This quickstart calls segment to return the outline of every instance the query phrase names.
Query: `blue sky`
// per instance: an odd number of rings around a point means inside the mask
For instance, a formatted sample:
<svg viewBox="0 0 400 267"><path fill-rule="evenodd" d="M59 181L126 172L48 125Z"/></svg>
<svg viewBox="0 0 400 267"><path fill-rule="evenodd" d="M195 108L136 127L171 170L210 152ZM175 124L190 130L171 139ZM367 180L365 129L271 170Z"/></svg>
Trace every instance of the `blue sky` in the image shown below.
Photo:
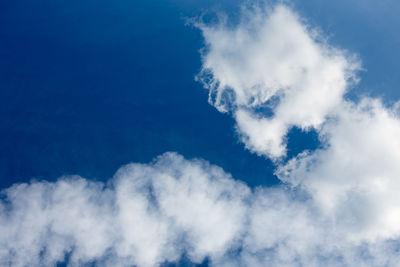
<svg viewBox="0 0 400 267"><path fill-rule="evenodd" d="M70 1L66 3L53 1L2 2L1 14L2 57L1 70L1 140L0 173L2 188L17 182L29 181L33 177L40 179L54 179L64 174L79 174L85 177L106 180L123 164L131 162L146 162L166 151L176 151L188 157L202 157L218 165L252 186L275 183L271 163L248 152L238 142L233 129L233 121L227 116L222 115L206 103L207 93L194 79L201 65L198 51L204 42L199 31L185 24L185 19L216 10L233 13L233 19L240 3L227 1L219 3L196 1L116 1L112 3L104 1ZM384 97L387 102L400 98L397 88L399 81L396 64L400 57L397 47L400 40L395 30L400 23L397 16L399 5L392 1L369 2L359 1L343 2L339 1L299 1L292 4L312 25L316 25L330 38L330 42L360 55L365 70L360 75L362 79L356 90ZM298 151L313 144L315 136L294 135L293 148Z"/></svg>
<svg viewBox="0 0 400 267"><path fill-rule="evenodd" d="M362 191L379 181L369 176L387 177L387 183L397 189L397 159L398 143L378 143L375 147L373 140L391 140L397 133L398 115L394 103L400 99L399 50L400 4L393 0L342 1L282 1L289 10L289 21L294 16L293 25L303 25L320 31L328 44L338 49L339 60L331 55L333 50L314 40L323 62L337 68L346 85L337 85L329 78L318 80L314 64L302 66L311 73L305 79L318 88L333 84L339 89L336 103L325 94L322 107L332 105L331 109L311 111L299 119L279 104L271 109L277 114L271 117L259 112L269 100L260 100L259 110L239 97L242 84L246 90L260 80L251 81L252 65L252 55L229 33L238 29L238 23L257 36L260 32L241 17L256 17L255 12L239 10L245 3L238 1L186 1L182 0L130 1L36 1L22 0L0 2L0 186L3 191L2 213L7 203L17 203L19 193L35 198L35 188L43 187L66 175L78 175L86 179L75 184L67 179L67 186L77 187L77 193L99 196L99 210L108 208L107 189L114 190L141 172L152 173L151 179L144 175L142 180L158 189L163 172L183 178L188 168L209 184L221 179L215 186L221 196L230 195L224 203L211 197L210 213L217 218L214 226L195 226L172 211L166 206L162 213L174 218L193 232L183 234L177 229L177 236L188 235L188 247L178 248L174 255L188 254L189 261L200 262L210 258L211 262L231 264L225 257L246 245L253 249L250 254L266 250L250 230L246 240L237 244L237 236L244 230L236 230L221 237L223 244L195 238L202 233L206 236L219 227L219 208L233 207L237 212L226 225L237 227L239 218L249 216L268 201L280 203L287 212L276 217L290 221L285 214L304 209L309 217L296 214L303 221L317 221L318 213L345 217L356 209L358 223L366 228L360 234L368 237L383 258L385 249L371 240L391 238L397 242L398 229L385 219L378 222L366 218L395 213L396 199L384 199L378 192ZM236 97L230 104L234 107L225 113L219 111L217 102L208 103L208 90L195 77L205 68L217 82L227 81L227 88L216 87L214 92L221 92L231 86ZM80 258L78 242L65 249L77 263L102 261L111 256L102 253L102 248L93 248L93 254ZM144 252L120 264L136 264L144 266L176 259L169 254L149 259L143 256ZM252 260L247 254L238 260L243 264L264 265L268 260L284 263L269 254ZM221 49L232 52L227 58L217 49L223 36L233 41ZM264 202L266 197L257 190L268 191L271 185L279 188L270 195L283 195ZM364 168L375 161L374 152L385 157L385 163L376 162L377 170ZM289 88L304 88L301 81L289 81L285 78L281 82ZM370 150L363 151L355 144L359 135L364 144L373 143ZM38 187L16 188L11 185L39 181ZM237 73L224 62L250 67ZM110 188L97 191L94 181L112 184ZM342 256L342 263L353 265L362 261ZM228 26L217 20L216 13L228 16ZM224 71L244 76L240 84ZM356 177L347 186L338 178L347 176ZM337 227L346 233L352 229L346 222ZM26 204L23 214L34 214L35 209ZM360 81L354 85L347 76L354 73ZM201 26L187 22L192 18L205 21ZM261 70L261 87L270 88ZM342 148L350 162L340 162ZM142 163L144 167L121 167L130 163ZM371 209L359 211L364 202L371 203ZM260 8L276 6L271 2L261 2ZM335 125L325 118L333 116L341 123ZM299 114L309 106L293 100L300 107ZM266 138L276 125L279 129L276 135ZM202 187L189 179L189 184L199 191ZM206 164L203 160L222 169L223 174ZM300 263L306 264L306 256L299 252ZM298 243L304 238L286 233ZM300 34L306 39L313 34L306 30ZM349 241L342 246L361 249ZM158 198L172 192L161 189ZM261 14L261 22L274 12ZM136 188L128 194L148 192ZM344 193L349 202L338 203ZM376 115L368 120L365 109ZM361 67L351 67L354 57ZM316 162L323 162L312 169L306 167ZM320 176L326 177L323 184L316 182ZM364 193L354 196L349 193L358 190ZM310 199L318 204L310 205L303 199ZM328 235L334 247L338 240ZM168 151L177 152L153 159ZM356 234L348 240L362 240ZM372 156L358 161L361 154ZM21 206L12 204L11 213ZM248 209L246 201L257 204ZM318 229L328 223L324 221L317 224ZM306 150L312 151L302 156L297 155ZM285 98L274 91L281 98L280 103L285 103ZM179 189L180 185L168 180L172 185ZM112 178L119 168L121 175ZM39 193L46 197L47 188ZM60 181L53 186L63 188ZM354 210L342 209L345 204ZM341 86L347 90L342 95Z"/></svg>
<svg viewBox="0 0 400 267"><path fill-rule="evenodd" d="M5 37L1 45L3 53L2 68L2 112L1 173L3 188L15 182L29 181L33 176L42 179L54 179L64 174L80 174L86 177L106 180L123 164L131 162L146 162L166 151L177 151L188 157L204 157L244 178L248 172L252 172L254 185L273 178L266 175L272 169L268 162L246 152L238 142L232 129L233 124L229 117L220 114L207 104L207 92L193 80L200 68L200 59L198 51L203 44L199 31L185 25L185 13L178 4L165 1L146 2L126 1L111 3L103 1L72 1L67 4L45 1L40 5L27 0L25 4L4 3L1 34Z"/></svg>

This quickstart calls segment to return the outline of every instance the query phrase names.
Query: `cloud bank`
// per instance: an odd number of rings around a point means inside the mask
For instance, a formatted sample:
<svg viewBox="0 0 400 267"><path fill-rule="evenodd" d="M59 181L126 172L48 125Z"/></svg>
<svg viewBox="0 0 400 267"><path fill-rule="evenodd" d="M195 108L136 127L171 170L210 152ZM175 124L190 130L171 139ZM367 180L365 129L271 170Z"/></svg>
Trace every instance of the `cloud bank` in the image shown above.
<svg viewBox="0 0 400 267"><path fill-rule="evenodd" d="M1 203L0 237L0 263L4 266L51 265L63 261L66 253L70 253L70 265L75 266L94 261L105 266L112 264L119 266L137 265L142 266L154 266L165 261L176 261L184 251L195 261L200 261L208 255L217 257L225 252L240 236L244 224L246 209L244 201L251 191L246 186L233 180L219 168L198 160L188 161L176 154L168 153L160 157L152 164L147 165L133 164L122 167L108 185L89 181L80 177L65 177L55 183L41 182L16 185L4 191L6 200Z"/></svg>
<svg viewBox="0 0 400 267"><path fill-rule="evenodd" d="M95 262L98 266L156 266L166 261L173 262L178 260L184 252L192 262L202 262L207 256L214 266L318 266L324 264L341 266L345 265L362 266L393 264L397 262L398 241L390 239L369 239L369 237L381 237L398 232L397 225L393 228L383 228L379 222L372 222L369 228L357 227L361 222L352 223L335 216L326 216L313 199L304 193L290 190L283 186L251 189L219 168L201 160L186 160L176 153L166 153L150 164L132 164L122 167L107 185L77 177L65 177L54 183L42 182L16 185L4 191L4 198L0 207L0 263L4 266L50 266L63 261L68 254L71 267ZM369 206L358 207L354 205L341 207L342 213L351 212L355 209L372 210ZM375 220L376 213L371 213L370 221ZM396 208L394 204L382 213Z"/></svg>
<svg viewBox="0 0 400 267"><path fill-rule="evenodd" d="M107 184L90 181L80 177L62 177L56 182L33 182L29 184L18 184L3 190L0 202L0 264L6 266L50 266L67 260L71 267L94 263L99 266L157 266L165 262L174 262L184 255L194 262L201 262L208 257L212 266L398 266L400 261L400 166L400 124L398 104L387 108L379 99L364 98L357 103L344 99L345 92L357 80L355 74L360 65L355 57L342 50L329 46L317 31L310 28L288 7L280 5L270 9L244 9L241 22L234 26L222 21L213 25L197 24L203 33L207 47L202 54L203 68L198 77L210 91L210 101L219 111L231 113L237 123L237 129L246 147L255 153L269 157L276 162L276 175L282 182L279 186L251 188L227 174L220 168L199 159L188 160L175 153L165 153L148 164L132 164L122 167ZM313 128L318 133L322 146L314 151L304 151L286 162L282 160L286 150L285 135L293 125L306 130Z"/></svg>

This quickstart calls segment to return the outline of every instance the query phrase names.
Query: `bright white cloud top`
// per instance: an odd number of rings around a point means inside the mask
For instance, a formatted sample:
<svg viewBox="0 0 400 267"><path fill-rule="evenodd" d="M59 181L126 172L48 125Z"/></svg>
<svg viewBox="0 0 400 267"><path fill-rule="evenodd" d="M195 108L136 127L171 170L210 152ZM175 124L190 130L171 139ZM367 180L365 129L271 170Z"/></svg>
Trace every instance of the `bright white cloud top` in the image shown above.
<svg viewBox="0 0 400 267"><path fill-rule="evenodd" d="M207 49L203 56L203 68L199 77L210 90L210 101L218 110L223 111L233 110L239 131L247 148L259 154L263 154L273 158L284 156L286 147L283 138L291 126L297 126L303 129L319 128L327 115L340 103L349 83L354 80L354 71L359 68L359 64L354 57L348 57L344 51L329 46L318 32L309 28L303 24L296 14L286 7L280 5L270 10L245 10L243 17L239 25L233 28L223 22L216 25L198 25L203 33L207 45ZM254 109L264 105L271 107L274 115L267 118L260 118L261 114L255 114Z"/></svg>
<svg viewBox="0 0 400 267"><path fill-rule="evenodd" d="M233 27L221 22L215 25L200 25L208 48L203 53L203 70L199 76L210 91L210 100L218 110L232 112L243 141L249 150L277 161L276 175L282 182L280 186L251 189L219 168L201 160L187 160L175 153L166 153L149 164L133 164L122 167L106 185L79 177L64 177L56 182L37 182L16 185L5 190L0 205L0 264L7 266L53 265L64 260L67 254L71 266L94 262L100 266L157 266L166 261L177 261L184 253L191 261L200 262L208 256L213 266L396 266L400 261L400 139L400 123L397 105L386 107L379 100L367 98L356 104L342 98L355 77L354 73L359 67L359 63L346 53L330 46L286 6L278 6L269 10L244 10L242 22ZM276 160L285 155L285 135L292 126L316 129L324 146L314 151L305 151L286 163ZM272 115L261 114L259 107L270 106Z"/></svg>

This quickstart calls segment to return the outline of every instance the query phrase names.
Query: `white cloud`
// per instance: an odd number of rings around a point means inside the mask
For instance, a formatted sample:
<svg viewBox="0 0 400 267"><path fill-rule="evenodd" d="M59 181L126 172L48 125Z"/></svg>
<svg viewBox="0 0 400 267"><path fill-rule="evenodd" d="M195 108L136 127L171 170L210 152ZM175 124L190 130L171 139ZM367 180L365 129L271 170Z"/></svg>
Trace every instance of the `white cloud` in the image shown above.
<svg viewBox="0 0 400 267"><path fill-rule="evenodd" d="M218 167L212 166L202 161L187 161L177 154L167 153L162 156L153 164L148 165L132 164L121 168L107 187L100 183L94 183L78 177L65 177L54 183L43 182L15 185L4 192L6 200L1 202L0 211L0 264L13 266L52 265L59 261L63 261L65 253L72 252L70 259L72 264L81 264L93 261L110 262L119 265L155 266L164 261L176 261L184 251L195 261L200 261L207 256L216 257L223 254L234 245L243 230L247 210L244 201L251 191L245 185L232 179Z"/></svg>
<svg viewBox="0 0 400 267"><path fill-rule="evenodd" d="M54 183L42 182L16 185L6 190L0 206L0 265L23 266L33 266L52 265L63 260L68 252L71 266L94 262L99 266L120 265L156 266L165 261L177 261L184 252L193 262L200 262L209 256L212 266L320 266L324 264L343 266L383 265L399 259L395 252L399 241L381 239L371 240L368 236L353 238L356 233L364 233L364 229L350 228L342 222L336 214L327 214L318 207L319 203L305 191L293 190L281 186L270 188L259 188L252 191L244 184L233 179L219 168L199 160L186 160L177 154L166 153L150 164L131 164L121 168L107 186L78 177L65 177ZM378 230L384 225L377 224L371 226ZM393 238L393 229L387 229Z"/></svg>
<svg viewBox="0 0 400 267"><path fill-rule="evenodd" d="M296 14L282 4L271 9L244 9L241 22L233 27L222 21L215 25L197 25L202 31L207 47L204 53L202 70L198 77L210 92L210 102L220 111L234 110L239 133L245 138L241 138L250 150L274 158L284 156L286 147L284 136L293 125L304 129L319 128L328 113L340 103L349 83L355 79L354 71L360 67L354 56L348 56L346 52L329 46L317 31L306 26ZM251 115L258 106L271 106L273 113L272 117L259 119L260 123L252 123L263 114ZM260 132L264 133L261 139Z"/></svg>
<svg viewBox="0 0 400 267"><path fill-rule="evenodd" d="M156 266L165 261L177 261L184 253L191 261L200 262L208 256L213 266L399 266L400 230L400 164L400 121L397 104L390 108L383 105L380 100L367 98L357 103L342 99L358 65L342 51L332 48L318 38L294 13L283 5L270 10L244 11L245 17L237 27L228 27L225 23L211 26L200 25L209 48L203 56L204 64L201 77L210 90L212 102L221 111L232 109L241 138L249 150L276 159L285 154L286 145L284 137L290 127L316 128L323 146L315 151L305 151L286 163L275 161L277 168L276 174L284 182L277 186L251 189L219 168L201 160L186 160L176 153L166 153L149 164L132 164L122 167L106 185L79 177L64 177L55 182L37 182L15 185L5 190L0 201L0 265L25 266L55 265L68 255L70 265L75 266L93 262L100 266ZM269 104L273 112L272 116L263 115L258 109Z"/></svg>
<svg viewBox="0 0 400 267"><path fill-rule="evenodd" d="M280 203L263 193L251 210L252 218L247 239L248 252L255 249L255 254L260 255L259 251L268 250L259 261L250 256L250 265L263 265L266 259L278 266L297 263L320 266L322 259L331 264L347 265L358 266L366 265L381 266L384 258L393 264L397 256L382 251L393 251L398 244L400 229L399 165L400 159L400 123L397 104L390 108L385 107L380 100L366 98L357 103L342 99L350 84L356 80L355 73L359 67L358 61L344 51L331 47L324 41L288 8L280 5L266 11L259 9L245 9L240 23L232 27L224 22L214 25L199 25L203 33L207 47L203 55L203 69L199 76L210 91L210 102L222 112L232 111L240 137L247 149L261 155L265 155L274 160L278 167L276 174L289 187L310 197L306 202L288 198L285 191ZM315 128L324 147L314 151L305 151L282 166L279 160L286 152L285 135L292 126L297 126L304 130ZM272 115L264 114L259 107L270 107ZM354 255L366 252L367 261ZM262 226L271 227L274 231L262 231ZM375 250L379 256L367 256ZM389 240L396 244L390 250Z"/></svg>
<svg viewBox="0 0 400 267"><path fill-rule="evenodd" d="M248 111L240 109L235 112L235 119L237 123L237 129L240 134L241 139L245 145L247 149L255 152L260 155L266 154L271 158L277 158L285 153L286 147L282 138L286 133L287 129L285 123L277 119L269 119L260 117Z"/></svg>
<svg viewBox="0 0 400 267"><path fill-rule="evenodd" d="M285 166L281 166L278 172L280 179L293 185L302 187L313 195L316 203L328 214L334 214L342 224L346 224L351 228L358 228L352 230L355 237L359 235L373 239L377 237L397 237L400 233L400 197L398 193L400 189L400 121L395 110L385 108L378 99L364 99L358 104L343 102L335 115L335 119L326 123L320 134L327 146L312 152L304 153L293 159Z"/></svg>

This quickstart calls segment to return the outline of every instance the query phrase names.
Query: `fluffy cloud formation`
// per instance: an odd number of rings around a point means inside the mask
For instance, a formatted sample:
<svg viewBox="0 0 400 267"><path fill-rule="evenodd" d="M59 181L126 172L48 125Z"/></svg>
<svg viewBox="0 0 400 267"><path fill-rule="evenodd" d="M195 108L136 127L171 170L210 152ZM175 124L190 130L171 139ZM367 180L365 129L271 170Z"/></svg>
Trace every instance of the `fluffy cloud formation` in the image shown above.
<svg viewBox="0 0 400 267"><path fill-rule="evenodd" d="M155 266L165 261L177 261L184 251L194 261L200 261L206 257L221 257L229 248L234 247L244 230L247 208L244 200L249 196L250 190L243 184L233 180L219 168L197 160L187 161L177 154L167 153L160 157L152 164L147 165L133 164L121 168L107 186L101 183L91 182L80 177L65 177L54 183L42 182L16 185L4 191L4 198L0 206L0 263L4 266L47 266L64 261L65 255L69 254L69 264L75 266L95 261L100 265L109 266L111 263L118 266L136 265L141 266Z"/></svg>
<svg viewBox="0 0 400 267"><path fill-rule="evenodd" d="M16 185L4 191L0 209L0 264L6 266L51 266L68 258L69 266L76 266L91 263L101 266L157 266L166 261L177 261L184 252L192 262L201 262L208 256L213 266L321 266L321 264L362 266L373 265L379 266L397 262L396 250L399 244L394 240L370 240L366 238L354 239L353 234L364 233L364 229L350 229L335 217L325 215L305 192L298 192L282 187L250 189L242 183L233 179L219 168L200 160L187 160L175 153L166 153L150 164L133 164L122 167L107 185L86 180L80 177L65 177L54 183L42 182Z"/></svg>
<svg viewBox="0 0 400 267"><path fill-rule="evenodd" d="M237 122L237 127L247 148L261 155L265 155L271 158L278 158L285 155L286 151L284 136L293 125L303 129L319 128L326 116L340 103L349 83L355 80L354 72L360 67L355 57L346 55L345 51L329 46L317 32L303 24L299 17L285 6L279 5L271 9L244 9L241 22L233 27L222 21L215 25L197 25L202 31L207 46L203 56L202 70L198 77L210 91L209 101L220 111L232 111ZM269 107L274 115L267 117L255 111L260 107Z"/></svg>
<svg viewBox="0 0 400 267"><path fill-rule="evenodd" d="M342 99L359 65L342 51L329 46L312 31L287 7L278 6L268 11L260 10L244 11L244 18L238 26L231 27L224 23L210 26L199 24L208 46L203 56L203 70L199 77L210 90L210 100L220 111L231 111L237 122L237 128L247 148L259 154L276 159L284 155L286 147L284 136L290 127L297 126L305 130L311 127L317 130L322 146L314 151L305 151L285 163L277 161L276 175L283 183L277 186L251 189L219 168L201 160L187 160L175 153L166 153L148 164L132 164L122 167L107 184L89 181L80 177L64 177L55 182L37 182L15 185L3 191L0 203L0 266L50 266L66 260L72 267L93 263L99 266L157 266L165 262L175 262L185 255L193 262L201 262L208 257L212 266L397 266L400 261L400 166L400 120L397 106L385 107L380 100L366 98L357 103ZM272 115L260 112L270 107Z"/></svg>
<svg viewBox="0 0 400 267"><path fill-rule="evenodd" d="M285 166L281 166L277 172L280 179L292 185L301 187L312 195L315 201L325 213L336 217L339 223L347 225L354 238L368 238L372 240L376 238L397 238L400 233L400 197L398 193L400 189L400 122L396 108L386 109L378 99L364 99L359 103L343 102L334 117L335 119L326 123L320 133L321 138L325 141L326 147L310 152L304 152L295 158L290 160ZM351 232L354 227L359 230L355 232Z"/></svg>

